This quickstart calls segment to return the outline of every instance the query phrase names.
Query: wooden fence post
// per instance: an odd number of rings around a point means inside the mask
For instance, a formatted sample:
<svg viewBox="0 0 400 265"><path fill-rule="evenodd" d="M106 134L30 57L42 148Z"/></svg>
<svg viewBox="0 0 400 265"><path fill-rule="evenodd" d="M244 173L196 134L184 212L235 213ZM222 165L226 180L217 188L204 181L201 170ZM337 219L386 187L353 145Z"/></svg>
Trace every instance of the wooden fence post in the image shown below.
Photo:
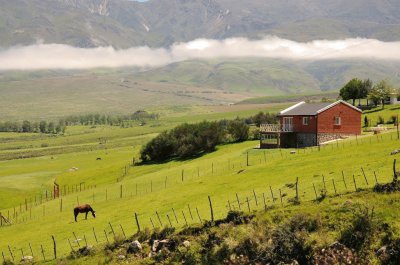
<svg viewBox="0 0 400 265"><path fill-rule="evenodd" d="M325 192L327 192L326 186L325 179L324 175L322 175L323 180L323 184Z"/></svg>
<svg viewBox="0 0 400 265"><path fill-rule="evenodd" d="M283 204L282 193L281 194L281 189L279 189L280 197L281 204Z"/></svg>
<svg viewBox="0 0 400 265"><path fill-rule="evenodd" d="M120 198L122 198L122 183L120 186Z"/></svg>
<svg viewBox="0 0 400 265"><path fill-rule="evenodd" d="M110 222L109 221L109 225L113 234L115 240L116 235L114 230Z"/></svg>
<svg viewBox="0 0 400 265"><path fill-rule="evenodd" d="M135 218L138 230L139 233L141 231L139 222L137 213L135 211Z"/></svg>
<svg viewBox="0 0 400 265"><path fill-rule="evenodd" d="M188 223L184 213L184 211L182 211L182 212L186 225L188 225Z"/></svg>
<svg viewBox="0 0 400 265"><path fill-rule="evenodd" d="M98 244L98 240L96 235L94 227L92 228L94 236L94 237L96 241L97 245Z"/></svg>
<svg viewBox="0 0 400 265"><path fill-rule="evenodd" d="M84 233L84 238L86 249L88 245L87 243L87 240L85 235Z"/></svg>
<svg viewBox="0 0 400 265"><path fill-rule="evenodd" d="M342 177L345 187L345 188L347 192L347 185L345 179L344 173L342 169Z"/></svg>
<svg viewBox="0 0 400 265"><path fill-rule="evenodd" d="M157 211L156 210L156 215L157 215L161 228L163 226L161 220L161 219Z"/></svg>
<svg viewBox="0 0 400 265"><path fill-rule="evenodd" d="M29 247L31 252L31 256L34 257L34 255L32 247L29 241L28 245L29 243Z"/></svg>
<svg viewBox="0 0 400 265"><path fill-rule="evenodd" d="M14 257L13 253L9 245L8 246L8 247L11 257L13 261L15 260Z"/></svg>
<svg viewBox="0 0 400 265"><path fill-rule="evenodd" d="M317 193L314 182L313 185L313 187L315 195L316 200L318 200L318 196Z"/></svg>
<svg viewBox="0 0 400 265"><path fill-rule="evenodd" d="M174 210L174 208L172 208L173 213L175 217L177 224L179 223L178 220L177 216Z"/></svg>
<svg viewBox="0 0 400 265"><path fill-rule="evenodd" d="M258 202L256 194L254 189L253 190L253 194L255 199L255 203L257 207L258 206Z"/></svg>
<svg viewBox="0 0 400 265"><path fill-rule="evenodd" d="M211 221L214 222L214 215L213 211L212 202L210 196L208 196L209 203L210 207L211 215Z"/></svg>
<svg viewBox="0 0 400 265"><path fill-rule="evenodd" d="M194 220L191 209L189 203L188 206L189 211L192 221Z"/></svg>
<svg viewBox="0 0 400 265"><path fill-rule="evenodd" d="M249 165L249 152L247 152L247 158L246 163L248 167Z"/></svg>
<svg viewBox="0 0 400 265"><path fill-rule="evenodd" d="M124 230L122 226L122 224L120 224L120 227L124 236L125 240L126 239L126 235Z"/></svg>
<svg viewBox="0 0 400 265"><path fill-rule="evenodd" d="M250 206L249 200L247 196L246 199L247 204L248 208L249 213L251 211Z"/></svg>
<svg viewBox="0 0 400 265"><path fill-rule="evenodd" d="M355 178L354 173L353 176L353 180L355 188L355 191L358 191Z"/></svg>
<svg viewBox="0 0 400 265"><path fill-rule="evenodd" d="M43 258L44 261L46 261L45 253L43 247L43 245L41 245L41 251Z"/></svg>
<svg viewBox="0 0 400 265"><path fill-rule="evenodd" d="M298 188L298 177L296 177L296 181L295 185L296 191L296 201L299 201Z"/></svg>
<svg viewBox="0 0 400 265"><path fill-rule="evenodd" d="M196 206L196 210L200 223L202 222L201 219L199 212L197 207Z"/></svg>
<svg viewBox="0 0 400 265"><path fill-rule="evenodd" d="M77 243L79 248L80 248L80 244L78 239L74 231L73 233L75 240L76 244Z"/></svg>
<svg viewBox="0 0 400 265"><path fill-rule="evenodd" d="M374 175L376 184L378 184L377 175L376 177L376 172L374 170Z"/></svg>
<svg viewBox="0 0 400 265"><path fill-rule="evenodd" d="M398 178L396 170L396 159L394 159L393 164L393 182L397 182Z"/></svg>
<svg viewBox="0 0 400 265"><path fill-rule="evenodd" d="M168 214L166 215L168 220L171 227L173 227L172 223Z"/></svg>
<svg viewBox="0 0 400 265"><path fill-rule="evenodd" d="M107 236L106 230L104 230L105 238L106 236L107 243L109 243L108 234Z"/></svg>
<svg viewBox="0 0 400 265"><path fill-rule="evenodd" d="M53 244L54 252L54 258L57 259L57 256L56 243L54 236L52 235Z"/></svg>
<svg viewBox="0 0 400 265"><path fill-rule="evenodd" d="M62 197L60 200L60 213L61 211L62 213L63 207Z"/></svg>
<svg viewBox="0 0 400 265"><path fill-rule="evenodd" d="M239 210L241 210L241 208L239 198L237 193L236 192L236 196Z"/></svg>
<svg viewBox="0 0 400 265"><path fill-rule="evenodd" d="M369 184L365 173L363 167L361 167L362 172L366 183L368 187Z"/></svg>
<svg viewBox="0 0 400 265"><path fill-rule="evenodd" d="M332 180L334 188L335 195L337 195L336 187L335 182L335 181L333 178Z"/></svg>
<svg viewBox="0 0 400 265"><path fill-rule="evenodd" d="M275 200L272 188L273 187L269 186L272 198L273 202L275 202Z"/></svg>
<svg viewBox="0 0 400 265"><path fill-rule="evenodd" d="M262 193L264 206L264 210L266 211L267 210L267 206L266 202L265 193Z"/></svg>
<svg viewBox="0 0 400 265"><path fill-rule="evenodd" d="M182 183L184 180L184 169L182 169L181 176Z"/></svg>
<svg viewBox="0 0 400 265"><path fill-rule="evenodd" d="M150 218L150 219L153 229L155 229L155 226L153 221L151 217Z"/></svg>

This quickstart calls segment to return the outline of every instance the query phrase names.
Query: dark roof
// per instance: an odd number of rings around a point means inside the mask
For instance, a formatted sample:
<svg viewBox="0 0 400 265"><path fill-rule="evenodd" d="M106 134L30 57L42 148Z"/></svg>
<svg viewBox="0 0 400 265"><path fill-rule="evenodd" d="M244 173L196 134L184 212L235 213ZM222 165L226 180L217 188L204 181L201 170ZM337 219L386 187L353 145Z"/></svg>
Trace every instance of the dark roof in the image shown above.
<svg viewBox="0 0 400 265"><path fill-rule="evenodd" d="M360 112L362 111L344 101L340 100L339 101L332 103L333 102L317 103L309 103L301 102L294 105L280 112L280 116L284 116L291 115L289 116L302 115L317 115L317 114L326 110L340 103L342 103Z"/></svg>

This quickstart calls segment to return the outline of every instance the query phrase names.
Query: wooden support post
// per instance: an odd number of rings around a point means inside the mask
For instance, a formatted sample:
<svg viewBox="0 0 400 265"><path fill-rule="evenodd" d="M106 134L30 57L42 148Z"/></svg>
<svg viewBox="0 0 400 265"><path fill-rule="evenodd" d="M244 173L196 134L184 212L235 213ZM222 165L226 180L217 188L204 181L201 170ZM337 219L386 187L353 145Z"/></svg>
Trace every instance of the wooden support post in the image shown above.
<svg viewBox="0 0 400 265"><path fill-rule="evenodd" d="M273 202L275 202L275 200L272 188L273 187L269 186L272 198Z"/></svg>
<svg viewBox="0 0 400 265"><path fill-rule="evenodd" d="M122 188L123 190L122 185L121 183L120 188L120 198L122 198L123 193L122 192Z"/></svg>
<svg viewBox="0 0 400 265"><path fill-rule="evenodd" d="M241 210L241 208L239 198L237 193L236 192L236 196L239 210Z"/></svg>
<svg viewBox="0 0 400 265"><path fill-rule="evenodd" d="M156 210L156 214L158 218L161 228L163 225L161 221L161 219L157 211Z"/></svg>
<svg viewBox="0 0 400 265"><path fill-rule="evenodd" d="M210 196L208 196L209 203L210 207L211 217L211 221L214 222L214 215L213 211L212 202Z"/></svg>
<svg viewBox="0 0 400 265"><path fill-rule="evenodd" d="M296 177L296 181L295 185L296 191L296 201L299 201L298 186L298 177Z"/></svg>
<svg viewBox="0 0 400 265"><path fill-rule="evenodd" d="M115 240L116 235L114 230L113 227L109 221L109 225L113 234Z"/></svg>
<svg viewBox="0 0 400 265"><path fill-rule="evenodd" d="M122 224L120 224L120 227L125 239L126 239L126 235L124 230Z"/></svg>
<svg viewBox="0 0 400 265"><path fill-rule="evenodd" d="M185 216L184 211L182 211L182 213L187 227L188 223L187 220Z"/></svg>
<svg viewBox="0 0 400 265"><path fill-rule="evenodd" d="M54 254L54 259L57 259L57 255L56 242L54 236L52 235L53 244Z"/></svg>
<svg viewBox="0 0 400 265"><path fill-rule="evenodd" d="M324 175L322 175L323 181L324 190L327 192L326 186L325 179Z"/></svg>
<svg viewBox="0 0 400 265"><path fill-rule="evenodd" d="M266 211L267 210L267 206L266 201L265 193L262 193L264 206L264 210Z"/></svg>
<svg viewBox="0 0 400 265"><path fill-rule="evenodd" d="M202 222L201 219L199 212L197 207L196 206L196 210L200 223Z"/></svg>
<svg viewBox="0 0 400 265"><path fill-rule="evenodd" d="M344 173L342 169L342 176L343 182L345 186L346 192L347 190L347 185L345 179Z"/></svg>
<svg viewBox="0 0 400 265"><path fill-rule="evenodd" d="M253 188L253 193L255 201L256 206L258 206L258 203L257 196L254 189Z"/></svg>
<svg viewBox="0 0 400 265"><path fill-rule="evenodd" d="M72 253L74 250L69 238L68 239L68 240L71 250Z"/></svg>
<svg viewBox="0 0 400 265"><path fill-rule="evenodd" d="M182 183L184 180L184 169L182 169L181 176Z"/></svg>
<svg viewBox="0 0 400 265"><path fill-rule="evenodd" d="M173 227L171 220L168 214L166 215L168 220L171 227Z"/></svg>
<svg viewBox="0 0 400 265"><path fill-rule="evenodd" d="M80 246L80 244L78 239L74 231L73 234L74 235L75 241L78 245L79 248Z"/></svg>
<svg viewBox="0 0 400 265"><path fill-rule="evenodd" d="M362 172L367 186L369 185L366 175L364 171L363 167L361 167Z"/></svg>
<svg viewBox="0 0 400 265"><path fill-rule="evenodd" d="M14 262L15 259L13 253L9 245L8 244L8 249L10 253L11 257Z"/></svg>
<svg viewBox="0 0 400 265"><path fill-rule="evenodd" d="M84 233L84 238L86 249L88 245L87 243L87 240L85 235Z"/></svg>
<svg viewBox="0 0 400 265"><path fill-rule="evenodd" d="M248 208L249 213L251 211L250 206L249 200L247 196L246 199L247 204Z"/></svg>
<svg viewBox="0 0 400 265"><path fill-rule="evenodd" d="M358 191L355 178L354 173L353 176L353 182L355 187L355 191Z"/></svg>
<svg viewBox="0 0 400 265"><path fill-rule="evenodd" d="M377 176L375 171L374 170L374 175L376 184L378 184Z"/></svg>
<svg viewBox="0 0 400 265"><path fill-rule="evenodd" d="M41 246L41 250L42 256L44 261L46 261L46 259L44 249L42 244Z"/></svg>
<svg viewBox="0 0 400 265"><path fill-rule="evenodd" d="M179 224L177 216L174 210L174 208L172 208L173 213L176 221L178 225L178 222Z"/></svg>
<svg viewBox="0 0 400 265"><path fill-rule="evenodd" d="M191 209L189 203L188 206L189 213L191 217L192 221L194 220Z"/></svg>
<svg viewBox="0 0 400 265"><path fill-rule="evenodd" d="M150 219L153 229L155 229L155 226L153 221L151 217L150 218Z"/></svg>
<svg viewBox="0 0 400 265"><path fill-rule="evenodd" d="M106 230L104 230L105 238L106 236L107 243L109 243L108 234L107 236Z"/></svg>
<svg viewBox="0 0 400 265"><path fill-rule="evenodd" d="M337 195L336 184L335 186L335 181L336 180L332 179L334 189L335 195Z"/></svg>
<svg viewBox="0 0 400 265"><path fill-rule="evenodd" d="M31 252L31 256L34 257L34 253L31 245L29 241L28 245L29 243L29 247Z"/></svg>
<svg viewBox="0 0 400 265"><path fill-rule="evenodd" d="M397 182L398 180L398 178L396 170L396 159L394 159L393 164L393 182Z"/></svg>
<svg viewBox="0 0 400 265"><path fill-rule="evenodd" d="M283 201L281 189L279 189L280 197L281 204L283 205Z"/></svg>
<svg viewBox="0 0 400 265"><path fill-rule="evenodd" d="M313 182L313 187L315 195L315 199L318 200L318 197L317 192L315 186L315 185Z"/></svg>
<svg viewBox="0 0 400 265"><path fill-rule="evenodd" d="M94 237L97 244L98 244L98 242L97 235L96 235L94 227L92 228Z"/></svg>

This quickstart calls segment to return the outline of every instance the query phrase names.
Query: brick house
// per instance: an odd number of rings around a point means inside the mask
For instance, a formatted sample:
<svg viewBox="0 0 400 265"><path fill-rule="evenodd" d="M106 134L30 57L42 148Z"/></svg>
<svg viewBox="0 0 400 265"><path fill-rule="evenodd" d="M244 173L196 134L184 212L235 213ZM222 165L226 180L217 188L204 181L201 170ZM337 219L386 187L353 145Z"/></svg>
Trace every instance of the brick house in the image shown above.
<svg viewBox="0 0 400 265"><path fill-rule="evenodd" d="M311 103L301 102L290 107L280 112L278 116L280 120L280 124L260 124L260 148L283 148L315 146L327 141L349 136L361 134L361 119L362 111L359 109L344 101L340 100L333 103Z"/></svg>

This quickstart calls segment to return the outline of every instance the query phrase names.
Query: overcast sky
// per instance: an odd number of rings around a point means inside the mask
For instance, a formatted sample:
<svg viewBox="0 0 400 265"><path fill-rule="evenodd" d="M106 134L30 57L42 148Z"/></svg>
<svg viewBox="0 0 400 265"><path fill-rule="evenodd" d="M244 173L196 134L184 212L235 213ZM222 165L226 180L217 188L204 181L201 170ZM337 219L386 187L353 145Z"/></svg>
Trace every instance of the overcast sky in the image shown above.
<svg viewBox="0 0 400 265"><path fill-rule="evenodd" d="M0 70L20 69L24 70L47 69L82 69L102 67L147 66L154 67L191 59L240 58L248 57L263 58L277 58L299 60L348 59L352 58L365 59L400 60L400 42L384 42L377 40L360 38L340 40L319 40L303 43L283 39L276 37L270 36L260 40L250 40L243 38L233 38L222 40L199 39L184 43L176 43L168 48L160 48L154 49L147 47L134 47L122 50L117 50L111 47L85 48L79 48L61 44L39 44L27 46L18 46L0 50Z"/></svg>

